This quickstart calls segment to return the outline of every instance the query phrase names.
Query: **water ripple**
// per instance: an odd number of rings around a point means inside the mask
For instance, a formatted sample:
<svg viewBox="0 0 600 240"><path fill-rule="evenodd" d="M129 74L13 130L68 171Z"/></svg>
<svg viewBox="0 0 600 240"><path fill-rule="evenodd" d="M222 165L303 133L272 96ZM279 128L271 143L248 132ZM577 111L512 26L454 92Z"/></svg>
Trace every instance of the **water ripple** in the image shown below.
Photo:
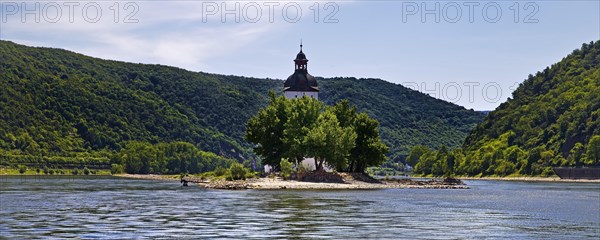
<svg viewBox="0 0 600 240"><path fill-rule="evenodd" d="M264 190L232 191L208 190L193 186L182 189L177 182L167 182L106 177L51 177L33 180L16 177L4 177L0 183L0 239L71 238L98 239L147 238L158 239L189 238L240 238L253 239L276 238L327 238L344 239L355 238L464 239L600 239L600 189L597 185L552 183L469 182L473 189L457 191L448 190L394 189L371 191L271 191Z"/></svg>

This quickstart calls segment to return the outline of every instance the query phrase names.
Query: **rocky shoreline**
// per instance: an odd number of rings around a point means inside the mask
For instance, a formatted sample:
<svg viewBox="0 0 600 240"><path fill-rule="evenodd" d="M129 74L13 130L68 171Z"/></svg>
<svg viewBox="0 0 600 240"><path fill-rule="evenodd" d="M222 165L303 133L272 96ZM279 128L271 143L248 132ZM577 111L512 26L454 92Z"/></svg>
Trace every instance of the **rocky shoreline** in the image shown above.
<svg viewBox="0 0 600 240"><path fill-rule="evenodd" d="M189 183L193 183L205 188L212 189L223 189L232 190L255 189L269 190L282 189L294 189L317 190L334 190L351 189L358 190L381 189L470 189L463 182L457 179L451 179L420 181L408 179L386 180L376 180L369 177L359 176L352 176L352 174L340 174L342 182L315 182L292 180L284 180L279 177L271 177L232 181L220 180L207 180L202 178L191 176L187 176L182 179L174 176L150 175L139 175L123 174L117 176L121 177L145 179L181 181L183 180Z"/></svg>

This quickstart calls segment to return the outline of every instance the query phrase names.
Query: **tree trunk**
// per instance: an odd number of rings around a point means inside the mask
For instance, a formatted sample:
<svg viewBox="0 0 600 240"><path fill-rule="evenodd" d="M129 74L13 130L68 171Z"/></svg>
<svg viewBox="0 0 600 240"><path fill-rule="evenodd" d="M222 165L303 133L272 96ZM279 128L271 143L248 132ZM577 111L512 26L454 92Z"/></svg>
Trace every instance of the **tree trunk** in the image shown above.
<svg viewBox="0 0 600 240"><path fill-rule="evenodd" d="M355 172L364 172L365 168L365 167L364 163L360 162L358 162L355 168Z"/></svg>
<svg viewBox="0 0 600 240"><path fill-rule="evenodd" d="M323 167L324 159L319 159L319 164L317 170L318 171L323 171Z"/></svg>
<svg viewBox="0 0 600 240"><path fill-rule="evenodd" d="M324 159L316 158L315 159L315 171L322 171L323 169L323 163Z"/></svg>
<svg viewBox="0 0 600 240"><path fill-rule="evenodd" d="M295 160L296 171L298 171L299 167L299 164L301 164L303 159L302 159L299 157L298 156Z"/></svg>

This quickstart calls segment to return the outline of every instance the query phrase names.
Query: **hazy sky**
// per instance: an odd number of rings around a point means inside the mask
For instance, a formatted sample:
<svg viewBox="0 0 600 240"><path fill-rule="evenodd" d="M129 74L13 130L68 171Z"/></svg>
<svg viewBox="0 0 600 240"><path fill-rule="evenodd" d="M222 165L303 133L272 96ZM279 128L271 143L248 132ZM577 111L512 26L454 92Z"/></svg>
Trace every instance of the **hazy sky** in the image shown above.
<svg viewBox="0 0 600 240"><path fill-rule="evenodd" d="M583 43L600 39L600 1L322 1L137 1L117 1L113 0L56 2L50 1L9 1L1 0L0 39L28 45L62 48L100 58L176 66L190 70L224 74L285 79L293 72L293 60L299 48L301 38L309 63L309 72L315 76L336 77L378 78L407 86L460 105L478 110L492 110L508 98L515 87L528 76L560 60Z"/></svg>

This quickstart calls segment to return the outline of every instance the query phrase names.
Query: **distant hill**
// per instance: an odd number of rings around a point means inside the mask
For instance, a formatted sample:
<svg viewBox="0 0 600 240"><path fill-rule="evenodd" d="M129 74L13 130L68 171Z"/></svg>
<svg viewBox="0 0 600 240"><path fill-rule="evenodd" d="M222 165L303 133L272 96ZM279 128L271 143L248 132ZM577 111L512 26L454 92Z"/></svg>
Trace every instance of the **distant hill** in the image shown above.
<svg viewBox="0 0 600 240"><path fill-rule="evenodd" d="M177 141L191 142L202 150L241 160L253 156L250 145L243 139L246 120L267 104L269 89L280 93L283 84L282 80L262 79L194 72L167 66L129 63L98 59L59 49L29 47L6 41L0 41L0 155L69 156L82 156L107 155L122 148L127 141L133 140L154 143ZM334 78L319 80L321 90L320 97L325 103L330 104L345 98L380 121L383 140L391 147L391 158L402 159L411 146L419 144L435 147L440 145L459 146L470 130L484 118L482 114L382 80L374 79Z"/></svg>
<svg viewBox="0 0 600 240"><path fill-rule="evenodd" d="M332 79L321 79L319 83L322 90L319 96L326 104L332 104L342 99L347 99L353 104L357 105L360 111L364 111L380 121L382 138L387 145L391 147L391 157L395 159L404 158L409 152L411 147L417 145L423 145L436 148L442 145L457 147L461 145L468 132L478 123L482 121L484 115L475 111L466 109L460 106L431 97L403 86L376 79L336 78Z"/></svg>
<svg viewBox="0 0 600 240"><path fill-rule="evenodd" d="M547 174L551 166L577 166L598 164L598 157L600 153L600 41L585 44L557 63L527 78L513 93L513 97L488 114L484 121L475 128L466 139L464 147L471 155L472 162L468 163L470 174L482 173L493 174L496 167L502 166L502 172L507 173L518 172L522 174L539 174L545 170ZM592 141L595 135L596 140Z"/></svg>

